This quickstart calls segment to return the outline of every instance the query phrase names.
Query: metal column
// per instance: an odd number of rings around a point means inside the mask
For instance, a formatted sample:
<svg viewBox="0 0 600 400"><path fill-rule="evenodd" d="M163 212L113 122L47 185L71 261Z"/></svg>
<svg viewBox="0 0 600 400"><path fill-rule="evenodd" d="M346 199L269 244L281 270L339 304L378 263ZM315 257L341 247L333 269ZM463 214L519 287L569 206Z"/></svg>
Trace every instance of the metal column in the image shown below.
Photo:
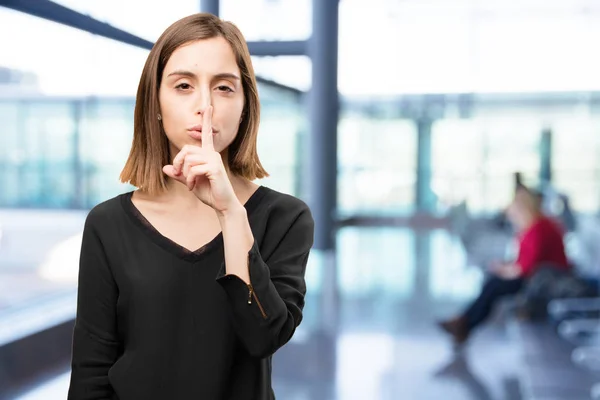
<svg viewBox="0 0 600 400"><path fill-rule="evenodd" d="M552 180L552 130L549 128L545 128L542 132L541 136L540 149L540 169L539 176L540 184L544 186L550 184Z"/></svg>
<svg viewBox="0 0 600 400"><path fill-rule="evenodd" d="M320 328L325 336L331 335L338 326L337 319L339 315L339 302L337 264L335 254L335 231L337 200L337 130L339 110L339 101L337 79L338 53L338 0L312 0L313 11L312 32L308 48L312 63L312 86L308 95L309 127L308 143L305 162L307 166L306 197L315 221L315 240L313 248L318 251L314 255L320 260L322 275L321 274Z"/></svg>
<svg viewBox="0 0 600 400"><path fill-rule="evenodd" d="M219 16L219 12L220 0L201 0L200 3L200 11L204 13L210 13L214 15Z"/></svg>
<svg viewBox="0 0 600 400"><path fill-rule="evenodd" d="M307 186L307 198L316 224L314 249L326 251L335 249L334 225L337 200L337 129L339 109L339 103L337 83L338 49L338 0L313 0L313 28L312 36L309 42L309 54L312 60L312 86L308 96L309 104L310 132L307 158L309 172Z"/></svg>
<svg viewBox="0 0 600 400"><path fill-rule="evenodd" d="M433 192L431 187L432 169L432 120L428 117L422 117L417 120L418 139L417 137L417 166L416 189L416 198L415 200L417 212L426 213L433 210L435 201Z"/></svg>

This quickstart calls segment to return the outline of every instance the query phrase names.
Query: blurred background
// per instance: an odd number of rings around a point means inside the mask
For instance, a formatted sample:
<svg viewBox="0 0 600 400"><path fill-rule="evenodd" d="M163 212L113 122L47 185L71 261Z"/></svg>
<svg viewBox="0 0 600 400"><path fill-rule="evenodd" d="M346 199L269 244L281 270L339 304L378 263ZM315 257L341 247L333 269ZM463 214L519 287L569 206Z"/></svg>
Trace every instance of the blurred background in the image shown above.
<svg viewBox="0 0 600 400"><path fill-rule="evenodd" d="M491 323L482 328L463 352L455 353L448 338L436 329L435 321L458 311L479 293L489 262L514 255L513 232L502 216L514 193L515 175L544 194L544 210L564 224L567 252L579 275L593 284L600 276L600 57L600 2L593 0L177 0L149 2L140 0L0 0L0 399L65 399L68 385L71 338L75 308L80 237L87 212L98 203L134 188L117 182L132 140L134 99L141 71L152 43L174 20L204 10L236 23L249 41L263 108L258 153L271 176L258 183L300 197L311 205L316 223L316 239L307 270L308 289L304 320L291 342L275 355L273 377L276 396L283 400L498 399L588 399L597 394L593 384L600 379L598 301L585 302L585 315L557 311L536 323L517 318L509 299L498 307Z"/></svg>

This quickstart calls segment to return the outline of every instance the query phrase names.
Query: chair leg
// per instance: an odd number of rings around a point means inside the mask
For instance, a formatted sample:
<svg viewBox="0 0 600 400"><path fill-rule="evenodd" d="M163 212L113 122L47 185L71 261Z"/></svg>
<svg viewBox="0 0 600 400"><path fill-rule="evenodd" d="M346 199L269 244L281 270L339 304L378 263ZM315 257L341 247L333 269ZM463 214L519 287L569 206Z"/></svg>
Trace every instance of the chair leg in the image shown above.
<svg viewBox="0 0 600 400"><path fill-rule="evenodd" d="M582 334L587 335L600 335L600 319L582 319L568 320L564 321L559 324L558 329L559 335L565 338L573 338Z"/></svg>
<svg viewBox="0 0 600 400"><path fill-rule="evenodd" d="M592 386L590 393L591 399L596 400L600 400L600 381Z"/></svg>

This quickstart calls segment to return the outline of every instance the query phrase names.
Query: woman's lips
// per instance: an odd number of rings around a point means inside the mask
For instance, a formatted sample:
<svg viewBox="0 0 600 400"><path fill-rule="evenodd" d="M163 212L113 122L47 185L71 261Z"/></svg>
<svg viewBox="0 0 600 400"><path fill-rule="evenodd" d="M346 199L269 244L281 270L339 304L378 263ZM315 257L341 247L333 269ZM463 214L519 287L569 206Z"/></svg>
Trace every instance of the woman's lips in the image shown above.
<svg viewBox="0 0 600 400"><path fill-rule="evenodd" d="M202 138L202 131L200 130L188 130L188 135L194 139L199 140L203 139ZM212 134L214 138L214 136L218 133L217 132L213 130Z"/></svg>

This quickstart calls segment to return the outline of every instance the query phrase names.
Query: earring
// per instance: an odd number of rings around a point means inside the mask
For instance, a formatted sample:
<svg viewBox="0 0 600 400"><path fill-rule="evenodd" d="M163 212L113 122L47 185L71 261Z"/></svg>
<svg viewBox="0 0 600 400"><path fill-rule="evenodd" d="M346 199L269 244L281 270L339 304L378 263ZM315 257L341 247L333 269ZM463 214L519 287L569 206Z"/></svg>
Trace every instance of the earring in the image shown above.
<svg viewBox="0 0 600 400"><path fill-rule="evenodd" d="M162 117L160 113L156 115L158 116L157 117L160 122L162 119Z"/></svg>

